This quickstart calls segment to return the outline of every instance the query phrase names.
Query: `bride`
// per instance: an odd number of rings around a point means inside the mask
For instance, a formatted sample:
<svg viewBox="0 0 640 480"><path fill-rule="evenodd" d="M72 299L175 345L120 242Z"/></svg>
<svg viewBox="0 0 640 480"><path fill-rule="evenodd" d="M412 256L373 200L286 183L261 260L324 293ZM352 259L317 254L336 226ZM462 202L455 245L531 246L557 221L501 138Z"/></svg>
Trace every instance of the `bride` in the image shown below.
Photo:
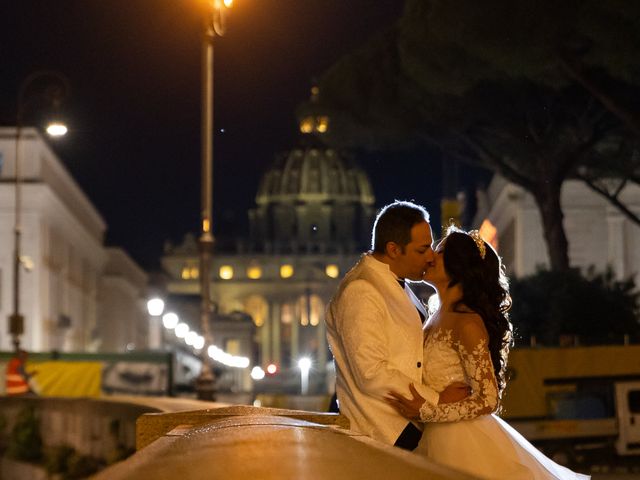
<svg viewBox="0 0 640 480"><path fill-rule="evenodd" d="M465 232L451 226L435 251L435 264L424 274L424 280L436 288L440 301L439 308L427 323L425 329L423 382L438 392L453 382L466 382L473 391L465 400L451 404L432 405L419 395L414 387L409 385L413 398L408 399L396 392L389 392L388 402L407 418L423 422L425 427L420 443L415 451L438 463L487 479L586 479L590 477L575 473L547 458L505 422L493 413L499 411L501 395L506 385L505 373L509 348L512 342L512 329L507 312L511 304L506 276L500 260L493 248L482 240L477 231Z"/></svg>

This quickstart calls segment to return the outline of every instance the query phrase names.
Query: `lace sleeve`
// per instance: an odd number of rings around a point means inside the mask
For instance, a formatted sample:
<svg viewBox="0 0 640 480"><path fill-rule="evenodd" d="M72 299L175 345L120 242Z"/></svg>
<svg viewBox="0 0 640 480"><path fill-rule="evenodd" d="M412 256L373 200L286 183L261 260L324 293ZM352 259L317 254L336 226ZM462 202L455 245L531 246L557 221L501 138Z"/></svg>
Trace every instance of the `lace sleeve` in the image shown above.
<svg viewBox="0 0 640 480"><path fill-rule="evenodd" d="M422 422L452 422L471 419L493 412L498 405L498 391L493 366L488 348L488 336L483 324L471 319L462 326L457 340L455 340L453 346L457 351L464 370L467 381L472 390L471 395L463 400L455 403L434 405L428 402L424 403L420 410L420 418Z"/></svg>

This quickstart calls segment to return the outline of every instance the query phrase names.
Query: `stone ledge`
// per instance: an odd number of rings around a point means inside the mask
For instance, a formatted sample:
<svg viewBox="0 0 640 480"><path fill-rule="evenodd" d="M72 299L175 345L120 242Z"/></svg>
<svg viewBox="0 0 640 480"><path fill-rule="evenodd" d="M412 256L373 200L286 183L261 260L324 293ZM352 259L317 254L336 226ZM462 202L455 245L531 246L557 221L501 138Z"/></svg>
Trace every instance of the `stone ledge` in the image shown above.
<svg viewBox="0 0 640 480"><path fill-rule="evenodd" d="M25 480L47 480L49 477L46 471L42 466L16 460L5 457L0 457L0 479Z"/></svg>
<svg viewBox="0 0 640 480"><path fill-rule="evenodd" d="M321 425L334 426L345 429L349 429L349 421L343 416L333 413L312 412L272 408L239 405L237 406L229 406L203 410L169 413L148 413L139 417L136 424L136 449L140 450L177 428L186 429L220 421L231 417L262 416L288 417Z"/></svg>
<svg viewBox="0 0 640 480"><path fill-rule="evenodd" d="M300 480L350 480L354 479L375 480L423 478L433 480L464 480L472 477L438 465L421 456L372 440L359 433L337 427L334 422L339 415L319 414L315 418L332 419L326 424L314 423L300 417L314 417L313 413L289 412L285 415L268 415L262 410L233 407L221 411L215 420L211 411L199 416L201 420L208 416L209 422L193 427L183 424L175 427L128 459L101 472L92 480L117 480L134 479L172 480L179 478L198 480L211 478L276 480L294 478ZM185 413L176 416L185 418Z"/></svg>

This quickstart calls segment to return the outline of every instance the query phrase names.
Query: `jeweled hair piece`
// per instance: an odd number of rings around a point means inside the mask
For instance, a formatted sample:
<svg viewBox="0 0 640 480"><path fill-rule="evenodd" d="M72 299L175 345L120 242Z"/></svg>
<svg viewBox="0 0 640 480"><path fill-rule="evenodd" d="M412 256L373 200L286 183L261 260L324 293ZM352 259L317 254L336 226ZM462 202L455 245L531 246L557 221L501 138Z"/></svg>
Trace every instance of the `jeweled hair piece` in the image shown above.
<svg viewBox="0 0 640 480"><path fill-rule="evenodd" d="M480 235L479 231L477 230L472 230L468 232L469 236L474 240L479 251L480 256L484 261L486 254L486 246L484 241Z"/></svg>

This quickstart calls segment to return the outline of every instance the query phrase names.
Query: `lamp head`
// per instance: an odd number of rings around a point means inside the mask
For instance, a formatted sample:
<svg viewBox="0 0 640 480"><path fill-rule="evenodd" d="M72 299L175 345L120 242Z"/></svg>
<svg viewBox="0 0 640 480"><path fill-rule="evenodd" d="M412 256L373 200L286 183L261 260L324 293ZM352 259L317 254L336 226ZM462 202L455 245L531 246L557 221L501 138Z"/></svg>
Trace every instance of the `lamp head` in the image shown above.
<svg viewBox="0 0 640 480"><path fill-rule="evenodd" d="M60 137L66 135L68 129L66 125L62 122L56 121L51 121L46 127L46 131L49 136L54 137Z"/></svg>

